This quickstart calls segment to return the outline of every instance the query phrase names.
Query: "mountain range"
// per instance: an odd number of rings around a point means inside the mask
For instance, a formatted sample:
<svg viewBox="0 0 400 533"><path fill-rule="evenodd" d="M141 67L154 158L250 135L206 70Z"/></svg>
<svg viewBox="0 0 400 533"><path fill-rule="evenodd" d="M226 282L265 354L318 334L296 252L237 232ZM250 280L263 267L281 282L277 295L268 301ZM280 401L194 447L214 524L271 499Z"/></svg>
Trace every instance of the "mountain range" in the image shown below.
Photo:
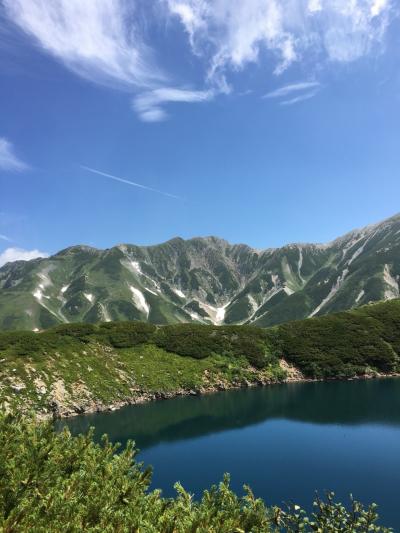
<svg viewBox="0 0 400 533"><path fill-rule="evenodd" d="M296 319L311 317L353 308L371 302L399 297L400 263L400 213L382 222L352 231L328 244L290 244L281 248L258 250L243 244L231 244L216 237L186 239L176 238L159 245L145 246L123 244L104 250L82 245L70 247L48 258L8 263L0 269L0 329L21 329L40 330L64 322L94 322L117 320L139 320L159 324L194 322L214 324L250 324L265 327Z"/></svg>

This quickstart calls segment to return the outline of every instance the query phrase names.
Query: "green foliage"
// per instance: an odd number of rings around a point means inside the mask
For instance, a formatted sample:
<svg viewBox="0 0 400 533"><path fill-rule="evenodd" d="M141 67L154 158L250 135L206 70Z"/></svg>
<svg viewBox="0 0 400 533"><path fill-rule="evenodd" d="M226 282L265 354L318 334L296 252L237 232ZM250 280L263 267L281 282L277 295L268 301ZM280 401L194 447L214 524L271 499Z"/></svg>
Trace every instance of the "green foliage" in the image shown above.
<svg viewBox="0 0 400 533"><path fill-rule="evenodd" d="M331 494L325 502L318 499L315 503L316 511L309 517L296 505L284 511L277 507L267 508L262 500L256 499L249 488L245 486L245 496L239 497L231 491L227 474L220 484L205 492L197 502L178 482L175 486L176 498L165 499L158 490L150 490L151 472L135 461L136 452L131 442L117 455L117 448L104 437L101 444L94 444L91 433L73 438L67 430L57 435L50 424L37 424L30 420L0 415L0 530L9 533L14 532L57 533L61 531L76 532L217 533L263 533L285 531L289 533L318 531L326 533L343 532L377 532L386 533L391 530L376 525L377 515L375 506L365 509L357 502L353 502L350 510L334 502Z"/></svg>
<svg viewBox="0 0 400 533"><path fill-rule="evenodd" d="M15 332L8 332L0 335L0 352L8 351L11 355L31 357L37 354L45 354L49 351L65 348L70 348L74 345L79 346L78 342L72 338L60 336L55 330L50 330L42 335L39 335L31 331Z"/></svg>
<svg viewBox="0 0 400 533"><path fill-rule="evenodd" d="M94 334L97 330L95 326L91 324L81 323L71 323L57 326L51 331L56 334L62 336L69 336L78 339L82 342L89 342L89 336Z"/></svg>
<svg viewBox="0 0 400 533"><path fill-rule="evenodd" d="M315 378L345 378L365 374L367 369L385 373L400 371L400 299L361 307L355 310L304 320L291 322L265 330L250 326L208 326L197 324L180 324L160 326L135 321L112 322L95 325L77 323L60 325L40 333L26 332L0 332L0 350L23 356L28 356L53 350L71 349L82 351L84 344L101 343L117 348L130 348L142 344L154 345L168 352L196 359L205 359L215 354L222 355L233 360L244 357L253 368L262 369L277 363L278 358L282 357L297 367L307 376Z"/></svg>
<svg viewBox="0 0 400 533"><path fill-rule="evenodd" d="M362 504L350 497L350 509L347 509L343 504L334 501L334 492L327 493L325 501L318 497L313 503L314 511L310 517L299 505L291 504L285 512L280 509L275 509L275 520L277 524L283 527L285 531L294 532L326 532L337 533L378 532L388 532L390 530L382 526L375 525L378 517L376 504L372 504L366 509Z"/></svg>
<svg viewBox="0 0 400 533"><path fill-rule="evenodd" d="M154 333L156 329L155 325L139 322L110 322L108 323L104 323L99 326L99 333L102 334L102 332L106 333L109 341L112 346L118 348L126 348L142 344L151 342Z"/></svg>
<svg viewBox="0 0 400 533"><path fill-rule="evenodd" d="M99 342L108 344L116 348L127 348L142 344L153 344L169 352L197 359L207 358L214 354L218 354L233 358L245 357L252 366L260 369L273 362L267 343L267 335L262 329L246 326L205 326L197 324L180 324L157 327L148 323L124 321L104 323L97 325L82 323L63 324L40 333L24 332L0 333L0 348L6 349L11 347L14 354L29 355L37 351L45 352L49 347L49 341L55 349L59 338L59 348L69 342L71 346L74 342L77 350L81 349L79 343L86 344L92 342Z"/></svg>
<svg viewBox="0 0 400 533"><path fill-rule="evenodd" d="M260 369L265 367L269 361L266 352L266 335L264 331L250 326L205 326L197 324L180 324L167 326L158 329L154 342L160 347L167 351L176 353L180 355L202 359L215 354L227 355L234 358L245 357L252 366Z"/></svg>
<svg viewBox="0 0 400 533"><path fill-rule="evenodd" d="M306 320L290 322L279 326L275 329L279 340L279 344L282 355L290 362L300 369L306 376L317 378L345 378L364 374L368 368L385 373L398 371L399 367L400 341L400 300L393 300L363 307L359 309Z"/></svg>

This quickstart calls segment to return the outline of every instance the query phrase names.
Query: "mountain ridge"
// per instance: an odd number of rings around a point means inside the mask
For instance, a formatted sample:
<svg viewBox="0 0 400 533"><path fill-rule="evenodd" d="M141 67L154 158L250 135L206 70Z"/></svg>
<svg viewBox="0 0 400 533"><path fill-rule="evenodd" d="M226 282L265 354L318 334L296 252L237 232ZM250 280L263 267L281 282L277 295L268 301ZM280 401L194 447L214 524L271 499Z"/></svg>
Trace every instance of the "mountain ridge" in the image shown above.
<svg viewBox="0 0 400 533"><path fill-rule="evenodd" d="M200 240L201 241L220 241L232 247L239 246L243 246L248 248L255 252L261 253L271 251L275 251L283 248L295 246L328 247L341 240L349 237L353 234L372 229L383 224L393 221L400 220L400 212L398 212L385 219L352 229L340 236L326 242L309 242L295 241L286 243L280 246L261 248L251 246L244 242L231 242L225 238L214 235L204 235L206 236L197 235L185 239L185 238L179 236L175 236L160 243L153 244L137 245L125 242L118 243L108 248L98 248L83 244L72 245L56 253L60 253L71 248L80 247L90 248L95 250L104 251L120 246L128 245L131 246L137 246L141 248L151 248L163 245L176 241L187 242Z"/></svg>
<svg viewBox="0 0 400 533"><path fill-rule="evenodd" d="M0 268L0 329L42 329L63 322L95 322L113 320L142 320L161 324L191 321L216 324L251 324L269 326L290 320L304 318L352 308L373 301L399 297L400 261L400 213L387 219L349 232L325 244L291 243L279 248L254 249L245 244L232 244L216 236L196 237L187 240L177 237L158 245L142 246L123 243L103 250L85 245L77 245L66 248L47 258L9 263Z"/></svg>

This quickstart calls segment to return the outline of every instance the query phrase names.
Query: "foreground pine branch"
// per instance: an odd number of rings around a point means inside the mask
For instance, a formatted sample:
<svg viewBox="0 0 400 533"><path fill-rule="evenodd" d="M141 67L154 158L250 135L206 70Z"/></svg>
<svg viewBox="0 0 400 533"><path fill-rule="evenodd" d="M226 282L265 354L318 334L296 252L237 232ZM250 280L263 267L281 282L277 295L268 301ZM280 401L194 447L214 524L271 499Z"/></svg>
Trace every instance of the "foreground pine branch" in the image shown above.
<svg viewBox="0 0 400 533"><path fill-rule="evenodd" d="M36 423L32 420L0 415L0 530L5 533L30 532L40 533L65 532L210 533L250 533L286 531L291 532L389 532L389 529L376 525L378 517L375 504L366 509L358 502L352 500L349 509L334 500L333 494L328 494L324 500L318 499L314 502L314 511L310 516L297 505L291 505L285 510L275 507L267 508L262 500L256 499L249 488L245 487L245 497L239 497L229 488L229 475L225 476L221 483L204 492L198 502L178 483L175 487L178 495L171 499L163 498L159 490L150 490L151 471L135 461L136 452L132 443L120 451L104 437L101 444L93 443L92 432L74 438L67 430L57 434L50 423Z"/></svg>

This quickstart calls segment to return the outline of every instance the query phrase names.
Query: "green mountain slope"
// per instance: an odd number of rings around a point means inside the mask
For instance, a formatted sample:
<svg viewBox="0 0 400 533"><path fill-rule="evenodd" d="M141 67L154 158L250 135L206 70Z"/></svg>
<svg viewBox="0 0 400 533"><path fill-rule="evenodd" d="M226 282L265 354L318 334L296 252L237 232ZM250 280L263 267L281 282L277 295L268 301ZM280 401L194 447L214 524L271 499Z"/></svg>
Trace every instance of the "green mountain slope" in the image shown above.
<svg viewBox="0 0 400 533"><path fill-rule="evenodd" d="M140 322L113 322L96 325L86 324L70 324L57 326L41 333L25 332L4 332L0 334L0 403L11 409L26 411L32 409L44 415L62 416L86 411L101 410L139 401L275 382L287 379L306 379L345 378L381 374L389 375L400 372L400 299L368 305L355 310L284 324L267 329L245 326L209 326L197 324L182 324L158 326Z"/></svg>
<svg viewBox="0 0 400 533"><path fill-rule="evenodd" d="M158 324L193 322L209 324L251 324L269 326L291 320L305 318L353 308L369 302L399 297L400 257L400 215L382 222L350 233L326 245L294 244L279 249L255 250L245 245L233 245L214 237L185 240L177 238L157 246L141 247L127 244L100 251L86 246L77 246L64 250L49 258L9 263L0 268L0 329L44 329L57 324L72 322L94 323L115 320L138 320Z"/></svg>

